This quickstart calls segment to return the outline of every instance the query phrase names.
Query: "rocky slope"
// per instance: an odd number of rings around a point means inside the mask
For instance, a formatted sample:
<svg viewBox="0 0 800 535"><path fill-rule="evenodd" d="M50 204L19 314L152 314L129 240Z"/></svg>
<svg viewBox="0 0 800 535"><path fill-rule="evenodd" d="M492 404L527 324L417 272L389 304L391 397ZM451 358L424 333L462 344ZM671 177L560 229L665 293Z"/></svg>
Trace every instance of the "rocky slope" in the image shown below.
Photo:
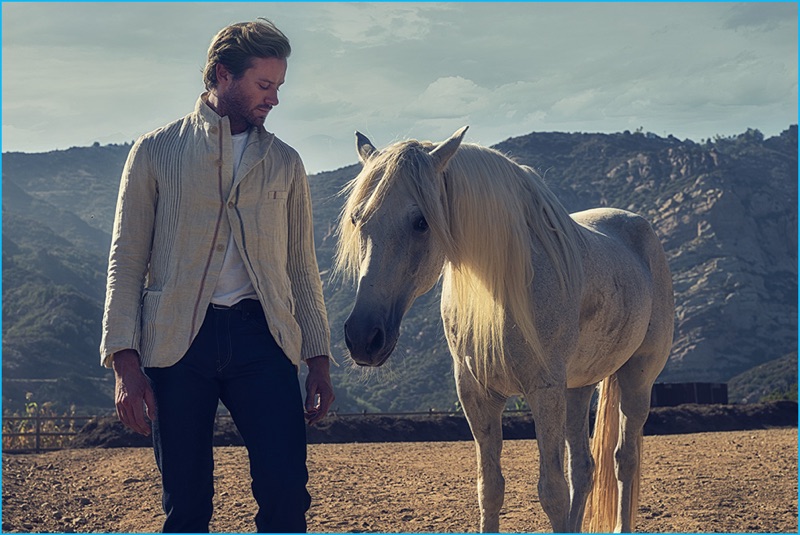
<svg viewBox="0 0 800 535"><path fill-rule="evenodd" d="M675 347L661 381L725 381L755 366L797 350L797 126L792 126L779 136L766 139L756 130L700 143L643 133L595 134L536 133L503 141L496 148L537 169L571 212L595 206L610 206L638 211L650 219L665 244L673 273L677 307ZM111 408L111 376L98 367L99 326L109 234L119 176L129 145L79 148L42 154L3 153L3 404L6 409L20 410L26 392L34 392L37 401L55 401L65 410L72 402L93 411ZM386 369L368 378L348 365L340 329L352 303L353 288L329 277L334 240L333 230L343 199L336 194L359 171L356 165L310 177L315 213L315 232L336 353L343 366L334 371L339 411L449 410L456 402L450 359L442 334L436 291L417 301L403 325L399 347Z"/></svg>

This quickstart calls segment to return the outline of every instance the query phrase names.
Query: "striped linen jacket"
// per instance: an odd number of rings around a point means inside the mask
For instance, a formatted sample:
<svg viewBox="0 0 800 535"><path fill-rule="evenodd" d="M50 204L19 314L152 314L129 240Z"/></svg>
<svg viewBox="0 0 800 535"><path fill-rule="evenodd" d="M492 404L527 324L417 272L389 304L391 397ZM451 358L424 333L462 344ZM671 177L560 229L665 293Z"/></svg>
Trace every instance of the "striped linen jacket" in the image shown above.
<svg viewBox="0 0 800 535"><path fill-rule="evenodd" d="M206 103L204 93L188 116L140 137L132 147L122 174L110 250L101 346L101 364L110 367L113 353L125 349L138 350L143 367L169 367L182 358L200 329L218 278L231 232L266 315L271 333L295 366L307 358L330 354L330 334L314 246L310 192L304 166L296 151L263 128L252 128L236 175L233 179L233 150L228 118L218 116Z"/></svg>

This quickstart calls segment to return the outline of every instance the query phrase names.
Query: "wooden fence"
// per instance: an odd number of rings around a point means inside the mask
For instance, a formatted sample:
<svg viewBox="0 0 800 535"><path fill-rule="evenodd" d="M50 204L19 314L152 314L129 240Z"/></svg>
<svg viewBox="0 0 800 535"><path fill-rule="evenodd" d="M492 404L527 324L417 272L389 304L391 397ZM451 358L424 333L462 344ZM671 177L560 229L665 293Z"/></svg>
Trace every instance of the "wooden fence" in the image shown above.
<svg viewBox="0 0 800 535"><path fill-rule="evenodd" d="M67 448L73 436L77 435L87 422L99 416L67 416L57 417L41 416L3 416L2 421L2 453L39 453ZM370 413L366 411L359 413L340 413L332 410L329 416L343 418L359 418L367 415L378 416L418 416L434 414L452 414L448 412L440 412L432 409L426 412L414 412ZM230 414L222 412L217 415L217 419L231 419ZM511 410L507 413L524 412Z"/></svg>
<svg viewBox="0 0 800 535"><path fill-rule="evenodd" d="M696 382L692 383L655 383L651 395L651 407L670 407L688 403L699 404L728 404L728 389L726 383L705 383Z"/></svg>
<svg viewBox="0 0 800 535"><path fill-rule="evenodd" d="M3 416L2 433L2 452L7 453L37 453L62 449L68 446L70 441L88 421L97 416L39 416ZM655 383L651 399L651 407L675 406L686 403L711 404L728 404L727 385L718 383ZM427 412L362 413L339 413L333 410L330 415L338 417L359 417L367 415L380 416L414 416L429 415L433 413L444 414L453 414L448 411L439 412L432 409ZM228 413L219 413L217 418L231 418ZM508 414L528 411L506 410Z"/></svg>
<svg viewBox="0 0 800 535"><path fill-rule="evenodd" d="M2 421L2 452L37 453L62 449L66 446L73 436L77 434L84 425L96 416L65 416L57 417L49 416L3 416Z"/></svg>

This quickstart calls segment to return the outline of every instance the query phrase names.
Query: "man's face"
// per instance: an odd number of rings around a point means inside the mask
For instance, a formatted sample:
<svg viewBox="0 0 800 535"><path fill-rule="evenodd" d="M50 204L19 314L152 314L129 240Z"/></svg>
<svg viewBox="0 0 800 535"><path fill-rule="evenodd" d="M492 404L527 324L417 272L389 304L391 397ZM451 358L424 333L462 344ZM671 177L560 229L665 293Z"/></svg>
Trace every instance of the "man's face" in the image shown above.
<svg viewBox="0 0 800 535"><path fill-rule="evenodd" d="M220 80L216 89L222 114L228 116L232 125L239 124L261 127L271 109L279 103L278 96L278 90L284 82L287 68L287 63L285 59L271 58L253 58L252 67L245 71L241 78L233 80L232 75L225 79Z"/></svg>

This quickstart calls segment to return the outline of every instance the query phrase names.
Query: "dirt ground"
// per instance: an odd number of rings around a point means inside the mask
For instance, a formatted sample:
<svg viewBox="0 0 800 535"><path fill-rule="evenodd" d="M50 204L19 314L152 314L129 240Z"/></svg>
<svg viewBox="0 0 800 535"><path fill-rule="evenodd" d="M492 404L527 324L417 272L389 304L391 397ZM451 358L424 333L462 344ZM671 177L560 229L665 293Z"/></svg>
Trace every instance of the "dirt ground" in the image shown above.
<svg viewBox="0 0 800 535"><path fill-rule="evenodd" d="M798 532L798 429L778 429L645 437L644 468L637 530L648 532ZM474 532L478 526L474 445L466 442L315 444L309 446L310 491L315 501L308 515L310 532ZM3 455L2 532L156 532L161 525L159 477L150 449L144 448L66 450L38 455ZM550 529L537 497L538 457L534 440L507 440L502 453L507 494L501 517L501 530L509 532L542 532ZM211 529L216 532L253 532L254 502L250 494L246 452L241 446L216 448L216 510Z"/></svg>

